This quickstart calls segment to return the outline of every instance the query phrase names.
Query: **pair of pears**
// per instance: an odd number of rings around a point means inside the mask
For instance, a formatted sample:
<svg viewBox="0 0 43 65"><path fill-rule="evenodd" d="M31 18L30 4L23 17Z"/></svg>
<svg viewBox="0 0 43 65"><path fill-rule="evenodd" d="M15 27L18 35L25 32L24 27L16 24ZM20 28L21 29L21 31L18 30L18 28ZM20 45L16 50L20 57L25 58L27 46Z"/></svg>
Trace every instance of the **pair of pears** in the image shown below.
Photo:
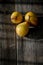
<svg viewBox="0 0 43 65"><path fill-rule="evenodd" d="M18 36L23 37L28 34L29 30L30 23L34 25L37 25L37 16L35 15L35 13L31 12L27 12L26 15L24 16L25 17L25 22L22 22L23 21L23 15L20 12L14 12L11 14L11 21L12 21L12 23L14 23L14 24L18 24L16 28L16 32ZM22 22L22 23L21 22Z"/></svg>

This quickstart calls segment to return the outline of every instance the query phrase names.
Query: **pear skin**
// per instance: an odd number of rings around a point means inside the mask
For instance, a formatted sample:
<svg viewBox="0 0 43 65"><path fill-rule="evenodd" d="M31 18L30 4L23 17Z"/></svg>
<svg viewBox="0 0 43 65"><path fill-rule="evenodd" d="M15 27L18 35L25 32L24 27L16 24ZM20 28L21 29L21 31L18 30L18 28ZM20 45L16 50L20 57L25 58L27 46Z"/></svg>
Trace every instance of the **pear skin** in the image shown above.
<svg viewBox="0 0 43 65"><path fill-rule="evenodd" d="M16 32L19 37L24 37L26 34L27 36L27 34L29 31L29 23L28 22L25 22L18 24L16 28Z"/></svg>
<svg viewBox="0 0 43 65"><path fill-rule="evenodd" d="M25 15L25 21L27 21L33 25L35 25L36 26L38 22L36 21L38 21L37 16L34 12L27 12Z"/></svg>
<svg viewBox="0 0 43 65"><path fill-rule="evenodd" d="M22 22L23 18L22 14L19 12L13 12L11 15L11 22L15 24L17 24L21 22Z"/></svg>

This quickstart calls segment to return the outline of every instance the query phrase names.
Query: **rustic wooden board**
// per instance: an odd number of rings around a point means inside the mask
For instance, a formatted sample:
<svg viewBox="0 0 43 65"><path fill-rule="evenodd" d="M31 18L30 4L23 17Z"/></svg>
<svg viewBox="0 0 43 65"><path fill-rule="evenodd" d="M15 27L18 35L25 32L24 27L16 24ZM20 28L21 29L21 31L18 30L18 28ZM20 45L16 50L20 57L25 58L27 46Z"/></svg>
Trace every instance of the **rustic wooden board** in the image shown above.
<svg viewBox="0 0 43 65"><path fill-rule="evenodd" d="M34 5L32 6L28 4L29 5L23 4L24 5L17 4L19 5L15 4L16 5L12 4L8 4L10 5L6 4L4 5L0 5L0 11L2 11L0 14L0 60L3 62L0 62L1 65L9 65L7 64L12 65L14 65L16 63L13 61L17 60L19 62L16 64L20 65L32 65L36 64L37 65L36 63L43 63L43 31L42 33L43 29L43 26L42 28L43 24L40 24L40 28L35 28L29 31L33 31L32 32L31 34L31 32L28 34L30 34L27 38L27 36L23 38L18 37L15 32L15 25L12 24L10 19L10 15L13 11L17 11L25 13L25 12L29 11L33 11L39 14L39 13L42 14L43 12L43 6L41 5ZM38 6L39 9L37 9ZM43 23L42 19L41 20ZM16 56L17 54L17 58ZM9 59L9 63L8 61Z"/></svg>

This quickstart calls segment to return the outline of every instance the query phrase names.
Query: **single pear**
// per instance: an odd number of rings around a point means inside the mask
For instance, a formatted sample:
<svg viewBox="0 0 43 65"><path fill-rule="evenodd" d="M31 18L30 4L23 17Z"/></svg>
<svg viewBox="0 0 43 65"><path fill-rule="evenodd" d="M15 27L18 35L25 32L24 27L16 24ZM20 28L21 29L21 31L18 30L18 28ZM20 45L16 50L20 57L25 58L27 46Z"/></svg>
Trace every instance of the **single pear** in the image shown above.
<svg viewBox="0 0 43 65"><path fill-rule="evenodd" d="M11 15L11 22L17 24L21 22L22 22L23 18L22 14L19 12L13 12Z"/></svg>
<svg viewBox="0 0 43 65"><path fill-rule="evenodd" d="M18 24L16 28L16 32L18 36L23 37L26 35L27 35L27 34L29 30L29 23L28 22L25 22Z"/></svg>
<svg viewBox="0 0 43 65"><path fill-rule="evenodd" d="M38 21L37 16L34 12L27 12L25 15L25 20L34 25L37 25L37 19Z"/></svg>

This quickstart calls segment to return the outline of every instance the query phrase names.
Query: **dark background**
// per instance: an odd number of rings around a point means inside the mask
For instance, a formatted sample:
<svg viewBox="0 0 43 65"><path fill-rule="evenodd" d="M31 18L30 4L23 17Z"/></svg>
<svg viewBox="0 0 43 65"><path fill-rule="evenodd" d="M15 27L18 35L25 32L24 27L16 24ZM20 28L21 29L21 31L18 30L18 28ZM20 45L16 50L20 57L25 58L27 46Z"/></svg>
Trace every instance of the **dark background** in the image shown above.
<svg viewBox="0 0 43 65"><path fill-rule="evenodd" d="M0 65L17 65L15 64L20 65L43 65L43 0L38 1L40 0L21 0L23 1L17 0L8 0L10 1L6 0L7 1L2 0L4 1L0 0ZM22 13L23 15L28 11L32 11L36 13L38 17L38 21L39 23L37 27L30 29L30 31L27 36L26 36L22 38L18 37L16 33L15 32L15 27L17 27L13 24L12 24L10 19L11 13L14 11L18 11Z"/></svg>

